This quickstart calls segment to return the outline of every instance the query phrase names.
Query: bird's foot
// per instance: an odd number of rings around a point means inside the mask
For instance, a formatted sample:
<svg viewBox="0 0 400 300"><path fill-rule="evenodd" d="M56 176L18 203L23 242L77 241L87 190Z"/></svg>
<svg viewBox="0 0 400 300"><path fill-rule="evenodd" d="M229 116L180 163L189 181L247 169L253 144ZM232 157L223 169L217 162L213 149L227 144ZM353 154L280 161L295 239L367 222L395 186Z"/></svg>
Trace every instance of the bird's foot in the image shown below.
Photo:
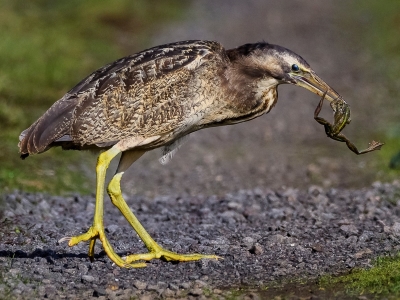
<svg viewBox="0 0 400 300"><path fill-rule="evenodd" d="M164 249L160 245L156 248L147 253L139 254L134 254L130 255L125 258L125 263L129 264L136 261L141 260L149 261L153 259L162 259L168 261L176 261L183 262L196 261L202 259L223 259L223 258L215 255L211 255L199 254L196 253L192 254L180 254Z"/></svg>
<svg viewBox="0 0 400 300"><path fill-rule="evenodd" d="M134 263L132 264L125 261L118 255L115 252L107 239L105 235L103 226L98 226L92 225L87 232L77 236L70 237L66 237L59 240L59 242L68 241L68 246L72 247L76 245L81 242L90 241L88 255L91 261L95 260L94 259L94 249L97 238L101 240L104 250L110 259L117 265L121 267L130 268L138 268L147 266L145 263Z"/></svg>

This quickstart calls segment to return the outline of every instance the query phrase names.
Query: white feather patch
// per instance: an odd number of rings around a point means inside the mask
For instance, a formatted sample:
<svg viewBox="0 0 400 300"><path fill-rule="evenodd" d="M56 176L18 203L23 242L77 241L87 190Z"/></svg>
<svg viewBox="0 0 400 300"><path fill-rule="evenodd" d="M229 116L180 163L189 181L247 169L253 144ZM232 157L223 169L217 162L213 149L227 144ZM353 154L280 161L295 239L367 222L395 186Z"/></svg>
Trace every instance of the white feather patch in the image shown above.
<svg viewBox="0 0 400 300"><path fill-rule="evenodd" d="M188 140L189 136L190 135L186 135L176 140L172 143L163 147L162 153L162 157L159 158L159 162L163 165L167 164L173 157L182 145Z"/></svg>

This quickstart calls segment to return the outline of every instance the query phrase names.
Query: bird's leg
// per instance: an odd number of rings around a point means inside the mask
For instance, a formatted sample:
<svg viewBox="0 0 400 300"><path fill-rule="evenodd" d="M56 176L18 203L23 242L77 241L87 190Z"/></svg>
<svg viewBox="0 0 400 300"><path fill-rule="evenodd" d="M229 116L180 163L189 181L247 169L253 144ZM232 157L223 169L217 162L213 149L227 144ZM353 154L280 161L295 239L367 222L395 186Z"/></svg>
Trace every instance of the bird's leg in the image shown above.
<svg viewBox="0 0 400 300"><path fill-rule="evenodd" d="M108 192L113 203L121 212L142 240L149 251L149 253L135 254L127 256L126 261L128 264L134 261L140 260L144 260L148 261L155 258L162 258L168 261L193 261L203 259L203 258L216 259L221 258L215 255L191 254L179 254L165 249L158 245L141 224L134 214L132 212L123 198L120 186L120 181L124 172L120 172L115 175L108 186Z"/></svg>
<svg viewBox="0 0 400 300"><path fill-rule="evenodd" d="M104 186L106 171L110 162L120 151L118 148L114 147L99 155L96 170L97 179L96 198L96 204L93 224L86 233L69 238L69 246L73 246L81 242L90 240L89 251L88 253L91 260L93 261L95 241L99 238L103 245L104 250L114 263L121 267L143 267L144 264L127 265L127 263L120 257L116 254L108 241L105 235L103 220L103 210Z"/></svg>
<svg viewBox="0 0 400 300"><path fill-rule="evenodd" d="M112 202L121 212L136 232L149 251L148 253L130 255L126 257L126 263L129 264L134 261L143 260L148 261L157 258L162 258L168 261L196 261L204 258L213 259L217 259L221 257L214 255L192 254L179 254L165 249L158 245L141 224L134 214L132 212L123 198L120 185L120 181L124 173L122 170L125 168L120 168L124 163L125 158L131 162L133 162L134 154L127 158L128 155L124 156L124 152L119 167L116 173L110 182L107 190ZM140 154L136 159L142 155Z"/></svg>

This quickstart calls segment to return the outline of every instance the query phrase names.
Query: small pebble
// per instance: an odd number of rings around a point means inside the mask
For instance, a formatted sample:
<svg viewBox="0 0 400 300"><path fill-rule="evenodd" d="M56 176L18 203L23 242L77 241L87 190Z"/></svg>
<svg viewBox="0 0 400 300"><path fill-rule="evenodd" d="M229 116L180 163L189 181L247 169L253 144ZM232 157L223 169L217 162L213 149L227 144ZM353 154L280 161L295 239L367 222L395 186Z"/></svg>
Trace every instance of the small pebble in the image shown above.
<svg viewBox="0 0 400 300"><path fill-rule="evenodd" d="M199 296L203 294L203 290L199 288L194 288L189 291L189 295L195 296Z"/></svg>
<svg viewBox="0 0 400 300"><path fill-rule="evenodd" d="M132 282L133 286L137 288L138 290L142 290L146 288L147 287L147 283L142 281L136 280Z"/></svg>
<svg viewBox="0 0 400 300"><path fill-rule="evenodd" d="M92 276L88 275L84 275L80 278L82 278L82 283L87 283L85 282L91 283L96 281L96 279Z"/></svg>
<svg viewBox="0 0 400 300"><path fill-rule="evenodd" d="M93 296L95 297L106 296L106 290L102 288L98 287L99 288L95 288L93 292Z"/></svg>
<svg viewBox="0 0 400 300"><path fill-rule="evenodd" d="M263 248L259 243L255 243L250 249L249 251L251 254L260 255L264 253L264 249Z"/></svg>

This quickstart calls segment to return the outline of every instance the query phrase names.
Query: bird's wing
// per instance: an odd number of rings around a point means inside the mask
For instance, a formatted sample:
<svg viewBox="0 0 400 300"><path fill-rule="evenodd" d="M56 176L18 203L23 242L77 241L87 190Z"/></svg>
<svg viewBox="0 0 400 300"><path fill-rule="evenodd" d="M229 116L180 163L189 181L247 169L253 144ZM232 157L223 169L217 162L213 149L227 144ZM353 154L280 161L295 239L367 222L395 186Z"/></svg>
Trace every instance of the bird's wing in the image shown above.
<svg viewBox="0 0 400 300"><path fill-rule="evenodd" d="M84 79L69 91L29 128L20 135L20 151L23 156L30 154L43 152L58 142L62 142L64 146L71 142L72 148L93 144L110 146L129 133L126 128L138 126L138 122L146 122L151 119L160 121L159 116L151 115L163 109L162 97L156 100L160 103L150 103L150 105L157 105L157 109L146 106L144 97L147 90L164 90L163 97L171 100L171 92L168 88L179 83L184 84L187 71L193 72L208 60L225 54L224 49L219 43L206 41L185 41L156 47L122 58L97 70ZM164 80L172 73L181 75L175 77L175 82ZM168 106L164 110L172 112L173 107ZM139 111L139 115L131 114ZM137 116L141 120L134 120ZM160 79L164 79L163 83Z"/></svg>
<svg viewBox="0 0 400 300"><path fill-rule="evenodd" d="M224 51L222 45L217 42L207 41L190 40L186 41L162 45L145 50L136 54L124 57L104 66L91 74L84 79L69 91L67 92L66 96L74 96L96 89L98 94L102 93L102 88L106 88L114 83L110 79L122 74L131 74L129 77L133 82L126 82L127 88L131 84L138 81L144 84L149 80L156 78L185 67L190 67L194 69L197 66L188 66L195 61L198 61L208 55L215 53ZM159 69L152 69L155 67Z"/></svg>
<svg viewBox="0 0 400 300"><path fill-rule="evenodd" d="M156 47L119 60L95 72L74 88L68 93L81 99L75 108L71 133L71 138L81 144L109 145L127 137L140 135L145 136L158 135L173 130L185 115L184 111L185 107L184 103L189 100L188 88L200 68L217 59L221 61L221 57L225 58L223 48L219 43L204 41L187 41Z"/></svg>

